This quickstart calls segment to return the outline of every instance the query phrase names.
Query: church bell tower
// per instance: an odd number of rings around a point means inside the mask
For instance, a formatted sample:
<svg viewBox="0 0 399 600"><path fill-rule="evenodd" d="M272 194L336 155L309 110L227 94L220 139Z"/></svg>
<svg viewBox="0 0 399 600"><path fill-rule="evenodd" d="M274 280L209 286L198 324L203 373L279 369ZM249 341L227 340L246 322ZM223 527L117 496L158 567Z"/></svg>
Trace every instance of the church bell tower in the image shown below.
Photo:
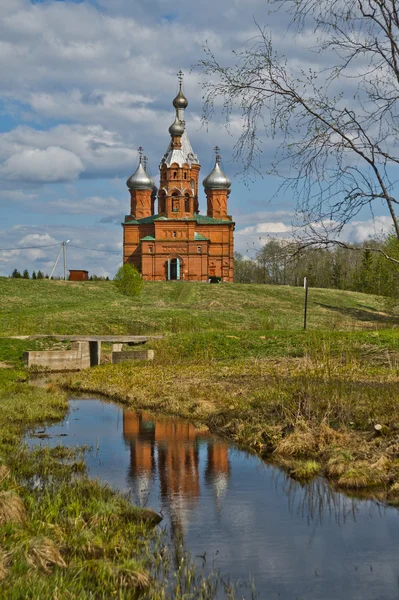
<svg viewBox="0 0 399 600"><path fill-rule="evenodd" d="M131 206L123 224L124 232L124 261L135 265L144 279L152 281L216 281L231 282L234 278L234 223L228 213L228 199L232 182L222 170L220 152L217 146L214 166L211 172L203 181L207 205L205 213L200 213L199 202L199 184L200 162L191 145L186 128L185 112L189 104L183 90L183 75L181 70L178 74L178 92L173 101L174 119L169 128L169 144L159 166L160 182L158 191L147 167L147 159L143 155L143 147L139 147L139 163L135 172L126 182L130 192Z"/></svg>
<svg viewBox="0 0 399 600"><path fill-rule="evenodd" d="M193 217L194 213L198 212L198 184L200 165L198 158L193 151L186 131L185 112L188 102L182 91L182 71L178 73L179 81L179 92L172 102L175 109L175 120L169 128L171 139L167 151L162 159L160 166L160 186L158 196L158 214L167 218L184 218Z"/></svg>

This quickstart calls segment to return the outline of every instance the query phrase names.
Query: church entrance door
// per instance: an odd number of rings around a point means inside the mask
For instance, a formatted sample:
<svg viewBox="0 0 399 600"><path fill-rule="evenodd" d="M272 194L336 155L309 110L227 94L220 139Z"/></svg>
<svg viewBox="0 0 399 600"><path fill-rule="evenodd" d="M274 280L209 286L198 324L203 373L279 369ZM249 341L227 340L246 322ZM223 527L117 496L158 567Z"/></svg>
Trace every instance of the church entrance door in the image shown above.
<svg viewBox="0 0 399 600"><path fill-rule="evenodd" d="M169 280L180 280L180 261L178 258L174 258L168 261L168 270Z"/></svg>

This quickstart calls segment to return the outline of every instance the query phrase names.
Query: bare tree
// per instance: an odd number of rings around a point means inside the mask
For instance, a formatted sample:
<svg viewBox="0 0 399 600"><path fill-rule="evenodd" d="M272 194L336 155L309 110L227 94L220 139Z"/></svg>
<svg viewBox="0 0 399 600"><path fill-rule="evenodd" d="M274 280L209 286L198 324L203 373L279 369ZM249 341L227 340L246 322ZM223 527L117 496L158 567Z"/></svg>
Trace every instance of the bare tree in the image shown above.
<svg viewBox="0 0 399 600"><path fill-rule="evenodd" d="M399 153L397 148L399 129L398 113L399 81L399 0L269 0L275 8L290 13L290 30L313 35L314 44L309 50L312 66L298 71L293 57L280 56L274 49L271 35L266 27L258 26L258 35L236 54L232 65L222 66L209 47L205 48L206 55L199 65L206 77L203 120L210 120L221 98L227 122L234 111L239 110L244 122L243 130L235 145L235 157L242 160L245 173L259 169L258 159L264 132L279 139L279 148L275 163L271 165L270 172L282 176L283 187L292 187L297 204L297 223L306 234L303 244L328 244L338 241L342 228L366 206L374 213L377 204L382 203L389 212L396 237L399 241L398 198L395 191ZM394 257L386 257L398 263Z"/></svg>

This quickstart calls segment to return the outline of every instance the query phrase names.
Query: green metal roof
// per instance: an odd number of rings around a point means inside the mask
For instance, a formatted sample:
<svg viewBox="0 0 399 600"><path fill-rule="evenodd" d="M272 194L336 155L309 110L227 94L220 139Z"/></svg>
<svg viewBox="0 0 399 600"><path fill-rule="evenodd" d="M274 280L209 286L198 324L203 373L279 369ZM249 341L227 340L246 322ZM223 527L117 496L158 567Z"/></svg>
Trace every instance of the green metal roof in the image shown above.
<svg viewBox="0 0 399 600"><path fill-rule="evenodd" d="M196 232L194 234L194 239L198 241L209 241L209 238L207 238Z"/></svg>
<svg viewBox="0 0 399 600"><path fill-rule="evenodd" d="M141 237L141 241L155 241L155 238L154 237L149 235L150 236L146 236L142 238Z"/></svg>
<svg viewBox="0 0 399 600"><path fill-rule="evenodd" d="M194 218L198 224L226 224L235 223L227 219L219 219L207 216L206 215L194 214Z"/></svg>
<svg viewBox="0 0 399 600"><path fill-rule="evenodd" d="M226 219L218 219L211 217L194 213L193 217L175 218L169 218L162 216L154 215L136 220L134 219L126 221L121 225L136 224L151 224L157 221L169 221L173 222L178 221L194 221L200 224L205 224L209 225L218 224L234 224L234 222Z"/></svg>

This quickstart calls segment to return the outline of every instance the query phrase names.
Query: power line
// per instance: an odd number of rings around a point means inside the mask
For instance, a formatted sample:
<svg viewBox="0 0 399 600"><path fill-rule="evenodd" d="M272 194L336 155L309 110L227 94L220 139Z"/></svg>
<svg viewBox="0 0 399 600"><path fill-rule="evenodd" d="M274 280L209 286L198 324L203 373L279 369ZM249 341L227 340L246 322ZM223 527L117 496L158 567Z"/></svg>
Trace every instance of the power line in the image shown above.
<svg viewBox="0 0 399 600"><path fill-rule="evenodd" d="M4 248L0 248L0 251L23 250L24 249L35 249L48 248L52 247L59 246L59 243L56 244L39 246L25 247L16 247ZM94 248L89 248L77 246L70 244L69 243L69 247L70 247L87 250L88 251L102 252L109 253L115 253L120 254L121 250L116 251L112 251Z"/></svg>
<svg viewBox="0 0 399 600"><path fill-rule="evenodd" d="M55 244L39 246L25 247L19 247L3 248L1 249L0 247L0 251L20 250L23 249L34 249L45 248L50 247L59 246L59 243Z"/></svg>
<svg viewBox="0 0 399 600"><path fill-rule="evenodd" d="M114 251L105 250L94 248L88 248L69 244L69 247L75 248L82 249L89 251L103 252L110 253L115 253L120 254L122 250Z"/></svg>

